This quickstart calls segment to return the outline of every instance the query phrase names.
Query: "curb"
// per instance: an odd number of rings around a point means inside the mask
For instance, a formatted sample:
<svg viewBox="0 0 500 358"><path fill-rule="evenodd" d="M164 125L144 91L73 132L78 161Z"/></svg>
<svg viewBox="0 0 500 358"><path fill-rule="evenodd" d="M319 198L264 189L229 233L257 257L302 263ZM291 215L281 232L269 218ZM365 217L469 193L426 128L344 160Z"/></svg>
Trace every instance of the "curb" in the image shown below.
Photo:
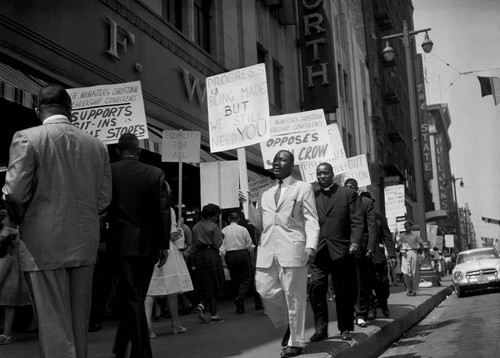
<svg viewBox="0 0 500 358"><path fill-rule="evenodd" d="M340 352L331 352L332 357L344 358L355 357L353 358L366 357L377 357L394 342L398 340L402 335L419 322L453 292L453 284L444 288L439 292L431 297L411 311L380 328L374 333L359 341L348 348Z"/></svg>

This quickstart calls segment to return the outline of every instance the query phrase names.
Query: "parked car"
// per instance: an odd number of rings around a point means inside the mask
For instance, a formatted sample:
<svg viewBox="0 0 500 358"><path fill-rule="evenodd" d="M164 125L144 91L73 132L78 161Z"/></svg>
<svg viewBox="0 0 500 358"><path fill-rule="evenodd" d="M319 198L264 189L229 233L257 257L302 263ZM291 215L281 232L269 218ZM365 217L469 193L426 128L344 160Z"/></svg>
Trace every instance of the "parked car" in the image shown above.
<svg viewBox="0 0 500 358"><path fill-rule="evenodd" d="M500 255L494 247L486 247L484 248L473 249L460 252L457 257L456 265L453 269L452 274L452 278L455 291L458 297L462 297L466 291L489 289L490 288L500 288Z"/></svg>

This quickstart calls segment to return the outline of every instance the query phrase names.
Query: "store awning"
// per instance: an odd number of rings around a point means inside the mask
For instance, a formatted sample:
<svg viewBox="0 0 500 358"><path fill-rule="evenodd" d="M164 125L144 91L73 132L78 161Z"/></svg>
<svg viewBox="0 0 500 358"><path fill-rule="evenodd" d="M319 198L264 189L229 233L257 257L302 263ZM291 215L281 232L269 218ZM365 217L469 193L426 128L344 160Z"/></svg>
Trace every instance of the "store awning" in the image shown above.
<svg viewBox="0 0 500 358"><path fill-rule="evenodd" d="M45 86L45 82L41 80L3 63L0 63L0 98L19 104L27 108L31 109L35 107L37 102L37 96L41 87Z"/></svg>
<svg viewBox="0 0 500 358"><path fill-rule="evenodd" d="M447 211L443 210L435 210L433 211L429 211L425 213L426 218L426 222L430 222L437 221L442 219L446 219L448 216L448 215Z"/></svg>

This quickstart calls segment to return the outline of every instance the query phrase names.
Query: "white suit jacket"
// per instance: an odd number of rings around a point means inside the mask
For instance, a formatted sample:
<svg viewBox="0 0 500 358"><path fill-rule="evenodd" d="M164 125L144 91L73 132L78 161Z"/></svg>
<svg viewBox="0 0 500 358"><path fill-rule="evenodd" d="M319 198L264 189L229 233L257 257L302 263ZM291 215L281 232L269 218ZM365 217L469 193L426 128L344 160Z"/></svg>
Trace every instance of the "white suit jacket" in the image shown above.
<svg viewBox="0 0 500 358"><path fill-rule="evenodd" d="M287 177L283 182L287 189L282 193L277 206L275 202L274 195L278 186L278 182L260 191L256 209L250 204L249 216L250 220L255 227L262 232L257 252L256 268L269 268L272 264L275 256L282 267L305 267L305 247L316 250L319 233L319 225L314 193L311 185L291 177Z"/></svg>

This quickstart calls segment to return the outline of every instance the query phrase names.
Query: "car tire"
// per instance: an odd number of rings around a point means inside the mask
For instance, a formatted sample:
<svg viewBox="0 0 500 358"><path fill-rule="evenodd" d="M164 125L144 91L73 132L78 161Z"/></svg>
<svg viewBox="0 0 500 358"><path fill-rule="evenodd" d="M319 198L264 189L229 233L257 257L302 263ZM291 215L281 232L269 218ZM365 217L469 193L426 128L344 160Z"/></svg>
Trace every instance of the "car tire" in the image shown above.
<svg viewBox="0 0 500 358"><path fill-rule="evenodd" d="M465 292L463 288L456 286L455 289L456 294L459 298L463 297Z"/></svg>

